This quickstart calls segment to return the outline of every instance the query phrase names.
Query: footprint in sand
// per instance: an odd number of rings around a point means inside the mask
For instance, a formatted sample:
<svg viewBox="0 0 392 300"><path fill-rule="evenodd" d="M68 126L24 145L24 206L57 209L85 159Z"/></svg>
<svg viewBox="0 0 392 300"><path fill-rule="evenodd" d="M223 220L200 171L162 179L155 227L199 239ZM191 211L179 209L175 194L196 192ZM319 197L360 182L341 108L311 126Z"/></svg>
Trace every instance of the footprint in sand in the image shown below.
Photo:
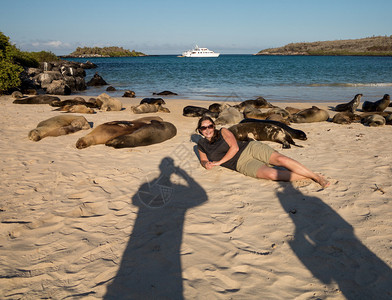
<svg viewBox="0 0 392 300"><path fill-rule="evenodd" d="M221 229L223 233L230 233L232 232L244 222L244 217L240 216L236 216L234 217L233 217L226 223L221 226Z"/></svg>

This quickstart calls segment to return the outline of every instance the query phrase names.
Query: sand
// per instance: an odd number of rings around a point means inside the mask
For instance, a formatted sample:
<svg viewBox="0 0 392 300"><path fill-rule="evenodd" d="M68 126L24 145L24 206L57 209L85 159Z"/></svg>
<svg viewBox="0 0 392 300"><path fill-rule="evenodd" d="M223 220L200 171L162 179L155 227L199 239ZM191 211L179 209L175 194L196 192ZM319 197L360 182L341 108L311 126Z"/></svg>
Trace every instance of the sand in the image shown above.
<svg viewBox="0 0 392 300"><path fill-rule="evenodd" d="M291 125L306 132L309 140L296 142L304 148L283 149L279 143L265 142L273 148L329 178L331 186L323 190L314 182L285 183L254 179L220 167L208 171L201 167L195 152L197 118L182 117L182 109L187 105L207 106L213 102L171 99L166 100L170 113L147 114L157 115L174 124L178 131L175 137L163 143L144 147L119 149L98 145L80 150L75 147L76 140L91 131L85 130L59 137L48 137L38 142L29 141L27 134L41 121L60 114L48 105L16 105L8 95L0 98L0 168L0 299L234 299L392 299L392 293L392 177L391 126L372 128L360 124L340 125L329 122ZM146 115L134 115L129 108L141 99L120 98L126 110L117 112L100 112L84 117L95 126L113 120L132 120ZM295 107L308 107L313 104L290 104ZM334 104L315 104L325 109ZM270 102L282 107L288 104Z"/></svg>

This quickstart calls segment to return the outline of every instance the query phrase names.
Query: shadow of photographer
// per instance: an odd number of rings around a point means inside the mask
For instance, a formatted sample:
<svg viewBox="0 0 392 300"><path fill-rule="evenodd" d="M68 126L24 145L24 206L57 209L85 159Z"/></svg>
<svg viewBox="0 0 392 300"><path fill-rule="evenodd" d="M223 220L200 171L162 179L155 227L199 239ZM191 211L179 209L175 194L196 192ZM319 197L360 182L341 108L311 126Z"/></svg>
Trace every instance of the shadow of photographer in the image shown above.
<svg viewBox="0 0 392 300"><path fill-rule="evenodd" d="M166 157L160 162L160 174L152 180L142 184L132 199L133 204L139 207L136 220L118 272L112 283L109 285L104 299L183 299L183 291L180 247L181 247L185 214L188 209L205 203L208 199L204 189L182 169L175 166L172 158Z"/></svg>
<svg viewBox="0 0 392 300"><path fill-rule="evenodd" d="M277 195L283 208L289 215L295 226L294 238L289 243L292 250L313 275L325 284L336 282L340 290L347 299L392 299L392 269L364 245L354 234L353 227L342 218L329 206L323 202L320 198L307 196L303 194L289 183L281 183L282 190L278 191Z"/></svg>

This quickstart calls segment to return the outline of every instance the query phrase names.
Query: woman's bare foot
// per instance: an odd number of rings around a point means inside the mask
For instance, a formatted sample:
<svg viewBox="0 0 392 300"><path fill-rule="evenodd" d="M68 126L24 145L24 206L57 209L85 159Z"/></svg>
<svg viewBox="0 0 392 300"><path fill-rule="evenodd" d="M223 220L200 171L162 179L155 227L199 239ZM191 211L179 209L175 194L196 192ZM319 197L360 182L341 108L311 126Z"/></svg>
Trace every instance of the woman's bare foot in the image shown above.
<svg viewBox="0 0 392 300"><path fill-rule="evenodd" d="M323 189L328 187L331 183L323 176L321 175L317 175L317 179L315 181L320 184Z"/></svg>

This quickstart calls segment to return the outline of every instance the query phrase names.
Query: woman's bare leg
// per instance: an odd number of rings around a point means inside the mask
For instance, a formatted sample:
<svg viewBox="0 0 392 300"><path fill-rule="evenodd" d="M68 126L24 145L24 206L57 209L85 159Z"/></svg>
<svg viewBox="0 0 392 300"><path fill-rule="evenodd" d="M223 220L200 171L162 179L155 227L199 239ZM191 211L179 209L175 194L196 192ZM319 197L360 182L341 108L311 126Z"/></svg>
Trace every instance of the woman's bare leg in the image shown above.
<svg viewBox="0 0 392 300"><path fill-rule="evenodd" d="M279 170L265 166L259 168L257 175L258 178L286 181L294 181L308 178L313 180L318 183L325 189L330 184L327 179L320 175L316 174L298 162L292 159L277 152L273 152L270 158L269 163L275 166L280 166L285 168L288 170Z"/></svg>

